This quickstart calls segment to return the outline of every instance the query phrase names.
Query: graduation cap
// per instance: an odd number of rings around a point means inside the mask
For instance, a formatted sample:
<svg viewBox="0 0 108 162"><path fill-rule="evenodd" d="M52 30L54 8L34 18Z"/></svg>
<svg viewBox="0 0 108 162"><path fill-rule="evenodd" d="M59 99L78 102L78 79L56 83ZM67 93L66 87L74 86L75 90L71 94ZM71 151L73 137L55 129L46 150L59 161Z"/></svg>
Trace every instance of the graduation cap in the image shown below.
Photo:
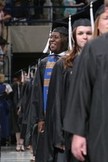
<svg viewBox="0 0 108 162"><path fill-rule="evenodd" d="M92 0L89 4L82 8L83 9L79 12L78 12L75 14L71 16L71 22L73 27L74 22L80 19L87 19L91 20L90 10L91 6L93 9L93 14L94 16L96 12L99 7L103 4L104 4L104 0ZM69 18L67 17L68 18L60 19L59 19L53 22L53 27L51 28L55 28L54 27L63 25L67 27L68 27L68 22ZM92 3L92 6L91 5Z"/></svg>
<svg viewBox="0 0 108 162"><path fill-rule="evenodd" d="M58 27L54 28L53 32L57 32L63 34L67 36L68 34L68 29L66 27L62 26L63 27Z"/></svg>
<svg viewBox="0 0 108 162"><path fill-rule="evenodd" d="M91 26L91 23L89 19L85 18L81 18L77 20L73 23L73 29L74 29L79 26Z"/></svg>
<svg viewBox="0 0 108 162"><path fill-rule="evenodd" d="M104 4L100 6L97 10L95 14L95 19L100 15L103 13L104 13L105 9L105 5Z"/></svg>

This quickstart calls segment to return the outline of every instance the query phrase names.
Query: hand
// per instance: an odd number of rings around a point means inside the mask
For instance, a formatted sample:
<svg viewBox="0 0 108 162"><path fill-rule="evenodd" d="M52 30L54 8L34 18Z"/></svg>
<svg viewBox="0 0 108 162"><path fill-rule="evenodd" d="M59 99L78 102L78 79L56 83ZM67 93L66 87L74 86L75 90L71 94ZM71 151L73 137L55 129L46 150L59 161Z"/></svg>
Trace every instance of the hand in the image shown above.
<svg viewBox="0 0 108 162"><path fill-rule="evenodd" d="M86 138L76 135L73 135L71 146L71 151L77 160L78 159L80 161L84 161L85 159L86 154L87 156L87 149Z"/></svg>
<svg viewBox="0 0 108 162"><path fill-rule="evenodd" d="M39 133L43 133L45 129L45 121L39 121L38 124L38 131Z"/></svg>

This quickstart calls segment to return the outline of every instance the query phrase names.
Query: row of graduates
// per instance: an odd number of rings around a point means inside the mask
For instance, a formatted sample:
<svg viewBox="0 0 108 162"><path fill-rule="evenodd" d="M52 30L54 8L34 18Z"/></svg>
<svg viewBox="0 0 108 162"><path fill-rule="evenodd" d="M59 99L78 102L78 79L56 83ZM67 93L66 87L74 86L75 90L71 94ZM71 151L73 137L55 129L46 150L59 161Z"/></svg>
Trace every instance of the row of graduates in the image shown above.
<svg viewBox="0 0 108 162"><path fill-rule="evenodd" d="M32 85L31 79L30 81L27 81L25 78L25 82L21 83L21 80L19 79L14 83L12 83L12 91L13 89L12 101L11 106L12 104L12 112L10 112L11 114L12 126L13 130L11 131L15 132L16 138L16 150L19 151L21 150L24 151L25 137L27 141L28 144L28 135L30 138L30 135L31 131L28 131L28 126L29 128L33 127L29 124L28 120L30 117L31 113L31 109L30 107L32 107L30 102L31 97ZM68 33L67 29L63 28L62 27L62 33L60 30L61 30L59 27L58 29L61 34L62 34L65 39L65 40L62 46L64 46L61 48L62 47L57 47L58 49L58 52L56 52L57 54L63 52L63 53L59 55L59 57L56 57L55 61L57 61L58 58L65 53L64 51L67 51L68 47L67 41L68 39L67 37ZM34 119L34 123L32 120L33 124L36 123L37 123L37 118L35 115ZM53 49L50 51L55 52ZM37 73L36 76L38 77ZM57 32L59 32L58 31L54 31ZM66 36L65 38L64 35ZM63 41L62 39L61 41ZM28 109L30 108L30 110ZM87 22L88 24L88 21ZM88 34L89 36L89 33ZM46 60L47 62L47 59Z"/></svg>
<svg viewBox="0 0 108 162"><path fill-rule="evenodd" d="M50 49L52 53L49 56L41 60L39 64L33 84L33 88L31 85L27 90L27 86L23 86L23 93L22 93L20 106L17 105L17 108L21 108L18 115L18 119L21 126L21 137L20 142L17 143L19 147L18 150L25 150L22 146L26 135L26 140L30 138L33 126L36 126L37 132L38 133L34 132L33 138L34 152L36 156L36 161L59 161L64 160L66 161L72 159L70 158L71 154L67 151L66 144L69 143L70 145L70 141L65 143L65 139L69 139L66 134L63 130L63 122L65 115L67 100L68 93L71 81L76 77L74 71L77 71L77 65L79 61L80 56L79 55L86 42L90 39L91 35L91 31L90 22L86 19L81 19L76 21L73 25L73 36L75 43L74 50L70 53L67 51L68 47L68 32L66 28L62 27L55 28L52 33L50 39ZM104 17L106 13L104 13L104 9L102 6L97 15L98 23L96 20L96 26L98 26L97 31L98 35L102 34L107 31L107 23L105 24L105 19L107 22L107 18ZM47 78L47 71L51 78L49 85L49 78ZM81 40L77 37L85 34L86 36L81 38ZM102 26L102 22L103 20L104 26ZM100 21L101 25L97 25ZM19 135L16 135L19 140ZM48 90L48 96L46 95ZM54 60L52 59L54 55ZM58 62L55 64L56 60ZM56 53L55 56L53 53ZM70 146L67 147L70 148ZM63 56L65 57L60 57ZM52 71L52 76L51 74ZM18 132L20 131L15 131Z"/></svg>
<svg viewBox="0 0 108 162"><path fill-rule="evenodd" d="M69 88L73 78L77 78L76 73L77 69L77 65L79 61L81 51L87 41L91 38L92 34L91 33L91 29L89 20L85 19L81 19L76 21L73 25L73 32L74 46L73 51L69 53L67 50L68 48L68 32L66 28L62 27L55 28L52 33L50 39L50 44L49 44L52 54L48 55L46 58L42 59L38 66L34 81L32 86L31 82L27 82L21 85L22 89L21 95L18 99L15 104L15 113L12 119L14 120L17 143L16 149L24 151L24 140L26 135L27 145L31 143L31 135L33 138L34 152L37 161L58 161L70 159L71 154L67 150L66 145L69 149L71 147L65 144L70 143L70 141L67 142L69 138L63 130L63 122L65 115L67 101ZM104 12L103 5L99 10L96 20L96 25L95 29L96 31L94 34L95 37L106 32L107 32L107 16ZM32 134L33 125L36 126L36 132L34 131L33 137ZM49 77L45 74L50 73L51 80L49 85ZM15 93L15 85L11 87ZM13 97L15 102L16 99L14 93ZM16 92L16 95L18 95L18 88ZM48 90L48 96L46 95ZM20 97L20 102L18 101ZM66 143L65 143L65 139L66 139Z"/></svg>
<svg viewBox="0 0 108 162"><path fill-rule="evenodd" d="M0 137L1 145L9 145L15 142L16 142L16 151L23 151L26 149L24 148L25 142L26 130L27 124L30 99L32 87L33 78L36 68L36 66L29 66L28 73L22 70L16 73L11 84L5 81L5 75L1 73L0 74Z"/></svg>
<svg viewBox="0 0 108 162"><path fill-rule="evenodd" d="M73 112L77 114L84 113L74 109L79 106L79 102L75 104L75 108L71 107L72 102L74 101L73 96L77 98L78 95L74 96L78 90L80 81L80 75L78 71L83 66L83 62L80 66L80 61L84 59L82 50L85 45L85 51L83 50L86 56L86 48L85 44L92 39L92 40L97 37L104 34L104 33L108 32L108 15L103 4L97 11L96 16L94 33L92 35L91 22L87 19L80 19L76 20L73 24L73 37L74 43L72 51L68 51L68 32L66 28L60 27L54 28L51 34L49 42L49 48L51 52L48 56L41 60L38 66L32 89L31 100L31 122L33 126L33 121L36 125L36 127L33 136L33 143L37 144L34 146L35 152L36 161L39 162L49 162L47 161L54 162L58 162L65 161L63 162L72 161L76 161L76 159L72 156L71 151L71 139L73 131L74 130L78 133L77 129L81 130L80 122L84 123L81 119L82 115L78 120L78 115L76 120L72 113ZM83 93L83 89L89 89L87 80L86 79L89 73L93 72L92 62L90 62L91 70L86 73L82 81L83 84L81 88L82 88L83 96L77 101L80 101L80 104L85 104L80 100L84 97L83 101L89 105L88 99L86 102L86 97L85 91ZM93 162L99 160L99 159L92 160L88 158L88 161ZM85 160L83 156L82 160L81 158L77 159L81 161ZM82 136L86 135L86 131L83 130L84 134ZM98 46L96 46L95 50L98 51ZM73 130L71 129L71 125L73 126ZM99 158L98 154L96 158ZM69 120L67 119L69 115ZM86 81L84 84L83 81ZM86 118L83 119L86 120ZM82 153L85 154L85 152Z"/></svg>
<svg viewBox="0 0 108 162"><path fill-rule="evenodd" d="M12 92L13 90L12 97L12 106L11 119L12 131L14 135L15 133L16 143L16 151L25 151L25 145L27 146L27 144L25 144L26 134L27 128L28 117L30 106L31 93L32 89L33 81L34 74L36 70L36 66L29 66L28 71L28 73L22 70L18 71L15 75L13 79L12 86ZM28 141L27 143L29 143Z"/></svg>

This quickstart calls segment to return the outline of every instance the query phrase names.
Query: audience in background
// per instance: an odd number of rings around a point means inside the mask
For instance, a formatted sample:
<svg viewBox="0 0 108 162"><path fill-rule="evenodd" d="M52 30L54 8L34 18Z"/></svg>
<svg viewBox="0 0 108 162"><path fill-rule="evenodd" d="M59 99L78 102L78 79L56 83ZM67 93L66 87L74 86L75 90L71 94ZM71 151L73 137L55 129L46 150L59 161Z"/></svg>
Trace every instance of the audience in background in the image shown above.
<svg viewBox="0 0 108 162"><path fill-rule="evenodd" d="M7 11L5 7L5 3L4 2L0 0L0 36L4 36L4 31L7 32L3 29L5 29L5 26L8 20L9 21L11 18L11 14Z"/></svg>

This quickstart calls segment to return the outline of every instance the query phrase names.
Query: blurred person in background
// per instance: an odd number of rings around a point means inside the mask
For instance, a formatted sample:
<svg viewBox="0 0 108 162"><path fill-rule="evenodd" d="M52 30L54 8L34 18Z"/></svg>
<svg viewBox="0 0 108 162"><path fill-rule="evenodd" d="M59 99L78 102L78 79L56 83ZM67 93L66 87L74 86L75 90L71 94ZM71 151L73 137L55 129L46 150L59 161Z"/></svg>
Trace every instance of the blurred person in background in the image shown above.
<svg viewBox="0 0 108 162"><path fill-rule="evenodd" d="M1 73L0 76L0 117L1 133L1 137L2 145L4 145L8 144L11 133L10 122L9 118L10 116L10 107L9 100L12 93L12 89L10 85L11 84L5 83L5 78L4 74Z"/></svg>
<svg viewBox="0 0 108 162"><path fill-rule="evenodd" d="M9 10L6 10L5 6L5 2L4 2L0 0L0 36L3 36L3 38L5 34L4 33L4 28L7 22L11 19L11 14L7 11ZM7 37L7 32L6 34L6 39Z"/></svg>

